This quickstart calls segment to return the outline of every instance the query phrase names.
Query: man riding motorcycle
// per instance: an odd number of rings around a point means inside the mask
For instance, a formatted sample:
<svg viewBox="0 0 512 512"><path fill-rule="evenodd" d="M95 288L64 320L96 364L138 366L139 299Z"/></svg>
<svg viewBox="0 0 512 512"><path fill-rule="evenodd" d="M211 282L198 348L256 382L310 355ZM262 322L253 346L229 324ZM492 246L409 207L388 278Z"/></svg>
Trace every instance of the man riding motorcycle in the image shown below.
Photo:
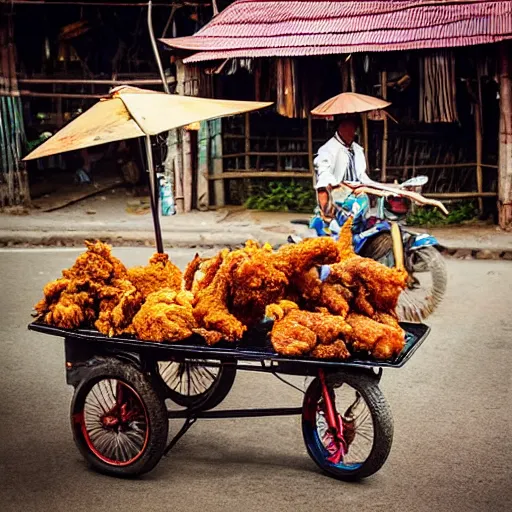
<svg viewBox="0 0 512 512"><path fill-rule="evenodd" d="M363 148L354 141L358 124L358 117L355 113L338 117L338 126L335 135L320 148L314 161L316 176L316 186L318 203L326 223L330 222L334 217L334 206L331 201L330 190L344 182L357 182L365 184L373 184L366 171L366 161ZM363 193L357 199L363 211L368 203L368 197ZM347 210L351 210L352 205L347 204Z"/></svg>
<svg viewBox="0 0 512 512"><path fill-rule="evenodd" d="M384 108L390 104L378 99L353 93L343 93L323 103L312 111L313 115L334 117L339 122L335 135L320 148L314 161L318 207L309 225L320 236L328 235L337 237L342 226L349 217L353 218L352 228L354 249L357 254L374 259L389 266L404 266L409 275L407 289L401 296L398 314L401 319L418 320L428 316L442 300L446 286L446 270L444 261L435 247L438 243L433 236L413 233L396 222L391 220L390 213L369 217L370 203L367 193L378 197L379 212L386 212L385 204L389 197L390 202L399 198L419 204L436 206L446 213L446 208L438 201L427 199L413 189L419 186L417 177L401 185L380 184L370 179L366 170L366 161L363 148L354 141L359 117L357 113ZM321 267L320 278L325 280L329 274L329 267ZM421 185L428 180L421 177Z"/></svg>

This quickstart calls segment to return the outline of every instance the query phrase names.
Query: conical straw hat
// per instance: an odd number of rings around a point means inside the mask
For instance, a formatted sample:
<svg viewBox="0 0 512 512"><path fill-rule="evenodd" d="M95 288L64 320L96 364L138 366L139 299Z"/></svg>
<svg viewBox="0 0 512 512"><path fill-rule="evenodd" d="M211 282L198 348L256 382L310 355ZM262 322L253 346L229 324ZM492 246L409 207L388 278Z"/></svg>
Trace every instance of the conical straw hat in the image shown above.
<svg viewBox="0 0 512 512"><path fill-rule="evenodd" d="M344 92L324 102L311 111L312 115L323 117L330 117L336 115L350 114L359 113L382 109L388 107L391 103L376 97L350 92Z"/></svg>

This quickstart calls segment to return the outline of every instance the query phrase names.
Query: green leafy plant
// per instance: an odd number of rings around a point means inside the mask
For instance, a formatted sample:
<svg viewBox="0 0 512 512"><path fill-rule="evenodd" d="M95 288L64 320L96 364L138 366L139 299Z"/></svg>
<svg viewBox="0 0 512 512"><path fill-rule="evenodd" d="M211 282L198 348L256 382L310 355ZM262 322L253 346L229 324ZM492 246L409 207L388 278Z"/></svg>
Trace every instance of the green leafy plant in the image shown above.
<svg viewBox="0 0 512 512"><path fill-rule="evenodd" d="M308 180L284 180L266 182L254 185L250 196L245 203L246 208L267 211L283 211L306 212L312 212L316 204L316 197L312 183Z"/></svg>
<svg viewBox="0 0 512 512"><path fill-rule="evenodd" d="M407 224L419 226L440 226L458 224L474 220L478 216L478 211L473 201L465 201L459 203L452 208L447 216L443 215L437 208L427 207L418 208L414 213L410 213L407 217Z"/></svg>

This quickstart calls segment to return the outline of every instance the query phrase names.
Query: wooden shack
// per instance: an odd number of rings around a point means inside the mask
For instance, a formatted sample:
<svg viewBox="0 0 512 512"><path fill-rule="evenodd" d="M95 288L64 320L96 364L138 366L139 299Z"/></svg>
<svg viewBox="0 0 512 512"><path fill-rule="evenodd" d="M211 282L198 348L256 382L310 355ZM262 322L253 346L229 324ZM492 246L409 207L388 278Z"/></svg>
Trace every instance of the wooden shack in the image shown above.
<svg viewBox="0 0 512 512"><path fill-rule="evenodd" d="M480 212L498 210L501 226L511 223L512 191L510 60L512 31L512 3L487 0L465 1L383 0L356 2L237 0L193 36L161 40L179 57L183 58L189 73L202 73L212 78L215 97L271 100L275 102L275 111L248 115L243 119L225 120L222 129L222 152L218 149L216 157L222 164L210 167L209 179L215 183L213 203L220 204L237 198L252 180L292 178L312 179L314 151L335 131L333 126L311 118L308 113L313 106L339 92L350 90L387 98L393 103L388 116L370 116L362 119L361 140L367 152L371 176L382 181L400 180L420 173L429 175L428 195L446 200L476 199Z"/></svg>

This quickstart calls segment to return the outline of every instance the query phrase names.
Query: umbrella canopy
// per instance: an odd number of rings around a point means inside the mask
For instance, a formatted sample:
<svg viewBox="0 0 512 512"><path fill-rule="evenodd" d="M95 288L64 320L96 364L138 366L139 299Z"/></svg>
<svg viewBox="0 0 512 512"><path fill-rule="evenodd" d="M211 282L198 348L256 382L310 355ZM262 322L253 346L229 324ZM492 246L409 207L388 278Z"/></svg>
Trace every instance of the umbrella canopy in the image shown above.
<svg viewBox="0 0 512 512"><path fill-rule="evenodd" d="M360 113L387 108L391 103L371 96L349 92L344 92L324 102L311 111L313 115L321 117L328 117L336 115Z"/></svg>
<svg viewBox="0 0 512 512"><path fill-rule="evenodd" d="M101 100L66 126L23 159L28 160L116 141L156 134L196 122L243 113L269 106L269 102L231 101L173 95L127 86L121 86L111 91L108 97Z"/></svg>

